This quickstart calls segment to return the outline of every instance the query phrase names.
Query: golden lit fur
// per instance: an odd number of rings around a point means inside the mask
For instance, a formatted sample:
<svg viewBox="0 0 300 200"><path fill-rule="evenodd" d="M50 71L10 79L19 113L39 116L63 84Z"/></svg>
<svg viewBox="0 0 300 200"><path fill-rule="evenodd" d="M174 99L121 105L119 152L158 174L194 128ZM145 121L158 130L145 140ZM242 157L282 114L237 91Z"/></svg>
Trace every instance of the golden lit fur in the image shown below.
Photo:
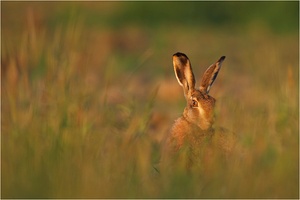
<svg viewBox="0 0 300 200"><path fill-rule="evenodd" d="M231 151L235 143L235 135L224 128L216 128L213 126L214 122L214 109L216 100L212 97L208 95L210 89L218 73L225 58L225 56L223 56L206 70L202 78L199 89L195 89L195 79L189 59L184 53L177 53L173 55L173 63L175 75L179 83L182 87L187 103L182 116L175 121L167 138L162 159L169 159L168 157L174 156L178 152L185 152L188 162L186 163L188 167L197 160L208 162L216 152L221 155L228 155ZM187 149L187 151L183 151L183 149Z"/></svg>

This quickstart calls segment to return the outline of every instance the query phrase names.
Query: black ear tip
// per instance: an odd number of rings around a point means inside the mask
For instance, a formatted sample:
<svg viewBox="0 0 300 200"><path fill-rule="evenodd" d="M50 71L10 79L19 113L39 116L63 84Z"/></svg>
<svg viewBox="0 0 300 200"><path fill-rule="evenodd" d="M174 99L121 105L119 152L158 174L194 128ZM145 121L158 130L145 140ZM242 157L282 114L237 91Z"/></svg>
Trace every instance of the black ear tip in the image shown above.
<svg viewBox="0 0 300 200"><path fill-rule="evenodd" d="M178 57L182 57L182 56L187 58L187 57L184 53L178 52L174 54L173 53L173 58L174 56Z"/></svg>
<svg viewBox="0 0 300 200"><path fill-rule="evenodd" d="M178 52L174 54L173 55L173 63L175 60L175 63L182 63L180 64L186 65L189 60L187 56L183 53L179 52Z"/></svg>
<svg viewBox="0 0 300 200"><path fill-rule="evenodd" d="M226 56L223 56L217 61L221 62L225 60Z"/></svg>

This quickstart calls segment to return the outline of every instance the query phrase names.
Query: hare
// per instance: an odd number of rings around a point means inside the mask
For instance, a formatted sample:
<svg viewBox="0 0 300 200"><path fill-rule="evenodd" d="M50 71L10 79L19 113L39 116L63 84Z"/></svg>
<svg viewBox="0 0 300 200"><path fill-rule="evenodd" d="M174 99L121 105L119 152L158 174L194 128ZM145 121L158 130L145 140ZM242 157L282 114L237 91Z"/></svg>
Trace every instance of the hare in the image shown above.
<svg viewBox="0 0 300 200"><path fill-rule="evenodd" d="M187 102L186 106L181 117L177 119L173 125L169 134L166 140L165 146L163 149L163 159L167 159L175 154L181 153L180 156L186 158L186 167L190 167L195 162L207 164L216 155L225 155L225 157L231 152L235 144L235 135L224 128L214 128L214 109L216 101L213 97L208 94L221 68L222 63L225 59L225 55L209 67L207 69L203 74L199 89L195 88L195 80L190 61L188 57L184 54L179 52L173 55L173 65L176 77L179 84L183 89L184 96Z"/></svg>

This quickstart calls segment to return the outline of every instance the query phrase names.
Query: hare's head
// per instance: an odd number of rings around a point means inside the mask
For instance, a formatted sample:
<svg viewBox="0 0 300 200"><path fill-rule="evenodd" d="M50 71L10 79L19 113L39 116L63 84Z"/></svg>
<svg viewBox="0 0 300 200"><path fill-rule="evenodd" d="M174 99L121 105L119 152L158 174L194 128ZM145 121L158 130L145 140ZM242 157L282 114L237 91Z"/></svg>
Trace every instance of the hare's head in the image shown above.
<svg viewBox="0 0 300 200"><path fill-rule="evenodd" d="M173 55L173 64L176 77L179 83L183 88L185 99L186 97L187 105L184 110L183 117L188 121L196 125L203 130L206 130L212 127L214 116L214 111L215 99L208 94L213 83L216 78L218 73L225 58L225 56L223 56L215 63L210 66L205 72L202 77L199 89L195 89L195 80L190 61L186 55L178 52Z"/></svg>

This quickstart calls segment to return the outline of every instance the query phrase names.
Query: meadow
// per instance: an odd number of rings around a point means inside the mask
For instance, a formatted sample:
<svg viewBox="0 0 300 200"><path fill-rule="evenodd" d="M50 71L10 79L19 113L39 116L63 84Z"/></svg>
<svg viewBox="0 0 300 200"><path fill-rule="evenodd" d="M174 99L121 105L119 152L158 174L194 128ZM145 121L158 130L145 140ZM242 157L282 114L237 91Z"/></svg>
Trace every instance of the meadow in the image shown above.
<svg viewBox="0 0 300 200"><path fill-rule="evenodd" d="M81 2L2 2L1 11L1 198L299 198L299 2ZM180 116L186 104L182 90L175 79L172 63L172 55L179 51L189 55L198 84L204 70L221 56L225 55L226 59L210 93L217 100L216 111L216 124L234 131L238 136L238 143L244 149L242 162L233 162L227 167L216 161L208 175L201 172L189 174L178 171L170 177L164 177L155 167L159 161L162 141L176 118Z"/></svg>

